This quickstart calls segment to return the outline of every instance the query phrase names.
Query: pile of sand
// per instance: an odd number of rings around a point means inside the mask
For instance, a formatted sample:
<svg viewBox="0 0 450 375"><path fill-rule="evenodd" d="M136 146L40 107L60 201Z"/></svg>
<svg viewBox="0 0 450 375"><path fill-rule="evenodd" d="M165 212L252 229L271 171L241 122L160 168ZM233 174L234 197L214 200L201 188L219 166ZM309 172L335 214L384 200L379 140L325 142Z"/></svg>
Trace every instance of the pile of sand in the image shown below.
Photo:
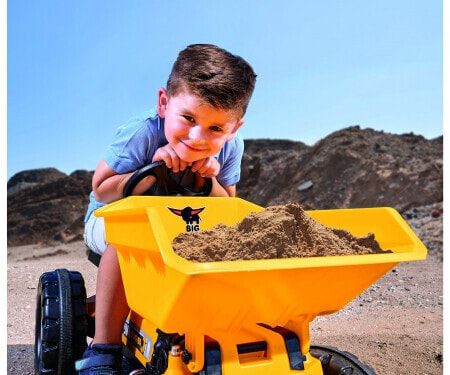
<svg viewBox="0 0 450 375"><path fill-rule="evenodd" d="M194 262L204 262L238 260L307 257L339 255L370 254L388 252L381 249L374 238L374 234L370 233L362 237L356 237L346 230L327 227L314 220L297 204L290 203L286 205L269 207L263 211L249 214L240 222L230 227L220 224L211 229L197 232L183 233L177 236L172 243L175 252L182 257Z"/></svg>

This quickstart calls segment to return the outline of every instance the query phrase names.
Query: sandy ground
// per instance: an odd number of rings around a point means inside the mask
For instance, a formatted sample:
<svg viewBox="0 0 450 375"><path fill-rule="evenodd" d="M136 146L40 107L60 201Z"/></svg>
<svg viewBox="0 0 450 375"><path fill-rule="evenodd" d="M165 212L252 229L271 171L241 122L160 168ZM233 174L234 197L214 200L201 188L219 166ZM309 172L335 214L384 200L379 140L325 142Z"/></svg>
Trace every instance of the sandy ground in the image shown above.
<svg viewBox="0 0 450 375"><path fill-rule="evenodd" d="M318 318L311 324L311 344L327 344L353 353L363 362L372 366L378 374L426 374L431 375L443 373L443 284L442 249L432 254L424 261L401 263L338 313ZM39 276L46 271L62 268L81 271L85 279L88 295L94 294L95 289L96 269L86 258L84 244L80 242L47 247L29 246L8 248L8 339L8 374L34 374L33 359L34 329L36 292Z"/></svg>

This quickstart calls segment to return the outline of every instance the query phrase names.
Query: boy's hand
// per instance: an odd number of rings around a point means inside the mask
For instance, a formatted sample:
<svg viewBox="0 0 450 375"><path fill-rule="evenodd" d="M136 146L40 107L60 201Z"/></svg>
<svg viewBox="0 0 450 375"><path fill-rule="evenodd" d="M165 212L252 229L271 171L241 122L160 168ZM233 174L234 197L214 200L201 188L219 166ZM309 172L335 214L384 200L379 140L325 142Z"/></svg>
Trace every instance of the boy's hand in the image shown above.
<svg viewBox="0 0 450 375"><path fill-rule="evenodd" d="M220 170L220 165L218 161L213 157L204 158L194 162L187 162L181 159L170 145L168 144L158 149L157 149L152 159L152 162L159 161L164 161L167 167L171 169L174 172L182 171L186 169L187 166L190 166L192 171L197 173L203 177L209 178L216 177Z"/></svg>
<svg viewBox="0 0 450 375"><path fill-rule="evenodd" d="M189 163L179 158L179 157L173 149L169 144L164 146L157 149L152 159L152 162L159 161L164 161L167 167L171 169L174 172L182 171L186 169L186 167L192 165L192 163Z"/></svg>
<svg viewBox="0 0 450 375"><path fill-rule="evenodd" d="M218 174L220 170L220 165L218 161L213 157L209 157L193 162L191 168L192 172L196 172L199 174L203 177L210 178L216 177Z"/></svg>

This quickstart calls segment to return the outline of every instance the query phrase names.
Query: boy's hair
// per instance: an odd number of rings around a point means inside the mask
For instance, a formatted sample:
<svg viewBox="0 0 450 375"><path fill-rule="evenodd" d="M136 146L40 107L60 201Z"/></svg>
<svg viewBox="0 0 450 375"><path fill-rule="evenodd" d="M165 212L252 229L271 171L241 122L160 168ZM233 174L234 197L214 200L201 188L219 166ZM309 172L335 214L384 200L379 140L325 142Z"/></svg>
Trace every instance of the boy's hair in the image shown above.
<svg viewBox="0 0 450 375"><path fill-rule="evenodd" d="M245 113L255 86L256 76L251 66L242 58L214 45L206 44L194 44L187 47L179 53L178 57L173 66L167 84L167 92L169 96L175 96L182 90L186 90L190 93L195 95L214 107L235 112L238 117L242 117Z"/></svg>

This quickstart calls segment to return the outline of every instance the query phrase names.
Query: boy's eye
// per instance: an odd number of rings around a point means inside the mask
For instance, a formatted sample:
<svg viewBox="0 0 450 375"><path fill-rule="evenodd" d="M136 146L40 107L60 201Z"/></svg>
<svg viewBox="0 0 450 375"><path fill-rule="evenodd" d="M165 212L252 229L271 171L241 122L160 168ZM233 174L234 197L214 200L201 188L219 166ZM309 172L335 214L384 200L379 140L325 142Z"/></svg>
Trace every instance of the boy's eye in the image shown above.
<svg viewBox="0 0 450 375"><path fill-rule="evenodd" d="M183 116L188 122L195 123L195 121L193 117L187 115L183 115Z"/></svg>
<svg viewBox="0 0 450 375"><path fill-rule="evenodd" d="M211 130L215 132L222 132L222 128L221 128L217 126L211 126L210 129Z"/></svg>

